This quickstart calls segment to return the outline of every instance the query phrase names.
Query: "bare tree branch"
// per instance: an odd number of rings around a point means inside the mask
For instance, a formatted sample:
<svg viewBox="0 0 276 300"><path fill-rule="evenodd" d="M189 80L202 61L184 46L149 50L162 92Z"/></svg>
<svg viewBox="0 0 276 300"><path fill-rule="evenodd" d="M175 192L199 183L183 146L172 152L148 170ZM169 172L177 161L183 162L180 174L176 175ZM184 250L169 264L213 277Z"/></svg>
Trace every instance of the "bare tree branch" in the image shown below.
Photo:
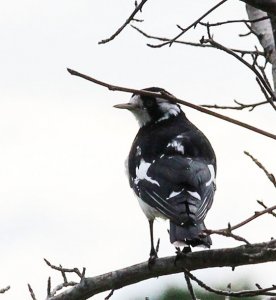
<svg viewBox="0 0 276 300"><path fill-rule="evenodd" d="M248 152L246 151L244 151L244 154L250 157L260 169L262 169L270 181L271 181L275 188L276 188L276 181L275 177L272 173L268 172L266 168L254 157Z"/></svg>
<svg viewBox="0 0 276 300"><path fill-rule="evenodd" d="M245 290L236 292L228 291L224 291L216 289L213 288L207 285L196 277L190 272L186 269L185 268L184 272L201 287L210 292L219 295L235 297L252 297L260 295L271 295L276 296L276 293L270 293L270 291L276 290L276 284L271 287L263 289L251 290Z"/></svg>
<svg viewBox="0 0 276 300"><path fill-rule="evenodd" d="M192 300L197 300L197 298L194 292L194 291L190 278L186 272L187 271L184 271L184 275L187 285Z"/></svg>
<svg viewBox="0 0 276 300"><path fill-rule="evenodd" d="M37 299L30 284L28 284L28 288L32 299L34 300L38 300Z"/></svg>
<svg viewBox="0 0 276 300"><path fill-rule="evenodd" d="M229 49L215 41L214 40L211 36L209 30L208 33L209 38L207 39L202 38L201 41L203 43L209 43L219 49L231 55L241 62L251 70L257 77L260 81L263 86L271 98L267 98L267 99L273 108L276 110L276 106L275 106L274 102L276 99L276 97L273 91L266 81L263 77L261 73L257 70L255 66L250 64L245 60Z"/></svg>
<svg viewBox="0 0 276 300"><path fill-rule="evenodd" d="M228 236L228 234L237 229L247 224L257 218L265 214L273 212L276 208L276 205L273 206L268 208L267 208L261 211L257 211L251 216L239 223L233 226L229 225L231 224L229 223L227 228L216 230L210 230L208 229L204 230L204 232L210 235L211 234L219 234L223 235Z"/></svg>
<svg viewBox="0 0 276 300"><path fill-rule="evenodd" d="M147 1L148 0L142 0L139 5L137 5L132 13L129 17L119 29L112 35L109 38L99 41L98 44L104 44L111 41L112 40L121 33L126 26L134 19L134 17L137 13L137 12L142 10L142 8Z"/></svg>
<svg viewBox="0 0 276 300"><path fill-rule="evenodd" d="M155 48L159 48L164 46L167 45L171 46L176 40L177 40L185 33L190 29L193 27L194 27L203 19L208 15L215 10L220 6L226 2L228 0L223 0L210 9L195 21L187 27L184 29L179 26L177 27L181 29L181 31L178 35L166 42L156 45L151 45L151 47Z"/></svg>
<svg viewBox="0 0 276 300"><path fill-rule="evenodd" d="M199 22L200 25L207 26L211 27L224 25L228 24L239 23L254 23L259 22L265 20L266 20L270 17L266 16L264 16L262 17L250 20L246 20L242 19L238 20L232 20L224 21L220 22L212 23Z"/></svg>
<svg viewBox="0 0 276 300"><path fill-rule="evenodd" d="M238 53L243 56L247 54L252 55L259 55L264 56L264 52L256 50L245 50L232 48L228 48L237 53ZM174 42L177 44L180 44L198 47L205 48L211 48L218 49L212 45L206 44L197 43L193 42L190 42L178 40ZM133 28L141 34L146 37L150 39L152 39L160 41L170 41L170 39L162 37L153 36L146 33L139 28L133 25L130 26ZM150 44L146 44L150 47L152 47L152 45Z"/></svg>
<svg viewBox="0 0 276 300"><path fill-rule="evenodd" d="M192 270L217 267L233 267L245 265L255 264L272 261L276 261L276 240L271 240L271 241L264 243L245 245L233 248L219 249L200 251L186 254L185 256L178 259L175 264L175 256L166 257L157 259L154 265L149 270L147 261L142 263L94 277L85 278L78 284L74 287L65 291L60 294L48 299L51 300L83 300L93 296L94 295L109 290L115 290L123 287L132 284L145 280L161 276L183 272L184 268L188 270Z"/></svg>
<svg viewBox="0 0 276 300"><path fill-rule="evenodd" d="M133 93L151 96L163 97L165 99L169 99L170 101L174 101L178 103L189 107L204 113L211 115L215 117L234 124L245 128L260 134L271 138L276 140L276 135L250 125L245 123L212 111L200 106L191 103L177 98L173 96L166 94L162 94L141 90L134 89L130 88L127 88L109 84L105 82L96 79L68 68L68 72L72 75L77 76L92 82L99 85L103 86L113 91L120 91L129 93Z"/></svg>
<svg viewBox="0 0 276 300"><path fill-rule="evenodd" d="M248 241L244 238L238 235L232 233L231 229L227 228L227 230L223 229L219 230L214 230L208 229L204 230L204 232L203 236L207 234L209 235L214 234L221 235L226 237L230 237L238 241L244 242L246 244L250 245L250 242Z"/></svg>
<svg viewBox="0 0 276 300"><path fill-rule="evenodd" d="M0 289L0 294L4 294L6 292L10 289L10 286L7 286L7 287Z"/></svg>
<svg viewBox="0 0 276 300"><path fill-rule="evenodd" d="M247 104L242 103L235 100L233 101L238 105L236 106L222 106L214 104L212 105L208 105L206 104L200 105L207 108L224 109L229 109L238 110L249 109L249 111L253 111L256 107L263 105L268 104L268 101L264 101L255 103Z"/></svg>
<svg viewBox="0 0 276 300"><path fill-rule="evenodd" d="M268 207L262 202L264 201L257 200L257 203L261 205L263 208L267 209ZM269 212L272 216L276 217L276 212L275 214L272 210L271 212Z"/></svg>

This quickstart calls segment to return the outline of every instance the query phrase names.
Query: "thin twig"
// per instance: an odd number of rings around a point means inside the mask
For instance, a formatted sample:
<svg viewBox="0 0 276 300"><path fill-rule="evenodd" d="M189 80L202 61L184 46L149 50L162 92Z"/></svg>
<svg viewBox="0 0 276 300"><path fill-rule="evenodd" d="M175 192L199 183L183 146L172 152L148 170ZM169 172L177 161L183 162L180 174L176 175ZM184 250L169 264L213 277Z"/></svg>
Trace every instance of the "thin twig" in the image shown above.
<svg viewBox="0 0 276 300"><path fill-rule="evenodd" d="M174 43L180 44L198 47L205 48L210 48L217 49L213 45L197 43L193 42L190 42L178 40ZM170 39L162 37L153 36L146 33L139 28L133 25L130 26L133 28L141 34L146 37L150 39L152 39L160 41L170 41ZM250 54L258 54L264 56L265 56L264 52L256 50L245 50L230 48L233 51L242 55ZM153 46L150 44L146 44L150 47Z"/></svg>
<svg viewBox="0 0 276 300"><path fill-rule="evenodd" d="M253 215L241 222L233 226L232 227L229 223L227 228L225 228L217 230L211 230L207 229L203 231L205 233L209 235L214 234L219 234L228 236L227 235L227 234L232 232L232 231L237 229L247 224L253 220L267 213L271 213L272 211L276 209L276 205L272 206L261 211L256 211Z"/></svg>
<svg viewBox="0 0 276 300"><path fill-rule="evenodd" d="M249 111L253 111L256 107L266 104L268 104L268 101L264 101L256 103L246 104L239 102L235 100L234 99L235 104L236 102L238 106L221 106L216 104L210 105L204 104L200 106L207 108L222 109L227 109L238 110L249 109Z"/></svg>
<svg viewBox="0 0 276 300"><path fill-rule="evenodd" d="M31 296L33 300L37 300L32 288L31 287L30 283L29 285L28 283L28 288Z"/></svg>
<svg viewBox="0 0 276 300"><path fill-rule="evenodd" d="M201 41L203 43L209 43L219 49L233 56L238 60L248 67L251 71L255 73L255 74L261 82L264 87L269 94L271 98L267 99L275 111L276 109L276 107L273 101L274 100L275 102L276 98L276 97L274 93L270 87L266 82L262 76L256 68L248 63L248 62L234 52L222 45L215 41L214 40L209 33L209 38L207 39L202 38Z"/></svg>
<svg viewBox="0 0 276 300"><path fill-rule="evenodd" d="M10 288L10 286L7 286L7 287L0 289L0 293L2 294L9 290Z"/></svg>
<svg viewBox="0 0 276 300"><path fill-rule="evenodd" d="M130 93L134 93L148 96L159 97L170 100L189 107L206 114L211 115L215 117L234 124L247 129L276 140L276 135L250 125L245 123L223 115L200 106L191 103L177 98L173 96L166 94L162 94L148 91L122 87L114 85L112 85L94 78L78 72L74 70L67 68L68 72L72 75L77 76L92 82L99 85L103 86L113 91L118 91Z"/></svg>
<svg viewBox="0 0 276 300"><path fill-rule="evenodd" d="M107 297L105 297L105 300L109 300L112 296L114 293L114 289L112 289L110 293L109 293Z"/></svg>
<svg viewBox="0 0 276 300"><path fill-rule="evenodd" d="M208 233L208 235L213 234L221 235L226 237L230 237L238 241L241 241L247 244L248 245L252 244L244 238L238 235L234 234L229 230L228 229L226 230L210 230L208 229L203 231L206 233Z"/></svg>
<svg viewBox="0 0 276 300"><path fill-rule="evenodd" d="M267 171L267 169L254 157L248 152L246 151L244 151L244 154L250 157L257 166L264 171L264 172L268 178L274 186L275 188L276 186L276 180L273 174Z"/></svg>
<svg viewBox="0 0 276 300"><path fill-rule="evenodd" d="M276 293L267 293L274 290L276 290L276 285L272 285L272 287L268 288L253 290L245 290L236 292L230 291L224 291L216 289L213 288L207 285L196 277L190 272L186 269L185 268L185 273L201 287L210 292L219 295L235 297L249 297L261 295L276 295Z"/></svg>
<svg viewBox="0 0 276 300"><path fill-rule="evenodd" d="M193 300L197 300L196 296L194 292L194 291L190 278L186 273L186 271L184 271L184 274L188 289L191 296L191 299Z"/></svg>
<svg viewBox="0 0 276 300"><path fill-rule="evenodd" d="M171 46L175 41L179 39L179 37L180 37L190 29L193 27L195 27L199 22L216 9L227 1L228 0L223 0L210 9L195 21L190 25L184 29L179 26L177 27L181 29L181 31L178 35L166 42L156 45L151 45L151 47L155 48L159 48L164 46L167 45Z"/></svg>
<svg viewBox="0 0 276 300"><path fill-rule="evenodd" d="M112 35L109 38L99 41L98 44L104 44L111 41L112 40L121 33L126 26L132 21L134 17L137 13L137 12L142 10L143 5L148 1L146 0L142 0L139 5L137 5L132 13L129 17L119 29Z"/></svg>
<svg viewBox="0 0 276 300"><path fill-rule="evenodd" d="M269 208L262 202L264 201L257 200L257 203L261 205L262 207L266 209L267 208ZM270 214L275 217L276 217L276 212L275 214L272 210L270 213Z"/></svg>
<svg viewBox="0 0 276 300"><path fill-rule="evenodd" d="M49 266L53 269L60 271L61 273L65 272L78 274L77 275L81 278L82 278L82 274L79 270L78 268L73 268L71 269L59 267L56 266L51 264L48 260L44 258L44 260L48 266Z"/></svg>
<svg viewBox="0 0 276 300"><path fill-rule="evenodd" d="M56 293L64 288L69 287L73 287L77 285L79 283L72 281L70 281L66 283L65 282L58 285L54 288L52 290L49 297L47 298L51 299L51 297L54 297Z"/></svg>
<svg viewBox="0 0 276 300"><path fill-rule="evenodd" d="M250 20L239 19L241 20L231 20L225 21L214 23L209 23L199 22L200 25L207 26L211 27L225 25L225 24L242 23L254 23L269 19L269 17L267 16L256 19Z"/></svg>

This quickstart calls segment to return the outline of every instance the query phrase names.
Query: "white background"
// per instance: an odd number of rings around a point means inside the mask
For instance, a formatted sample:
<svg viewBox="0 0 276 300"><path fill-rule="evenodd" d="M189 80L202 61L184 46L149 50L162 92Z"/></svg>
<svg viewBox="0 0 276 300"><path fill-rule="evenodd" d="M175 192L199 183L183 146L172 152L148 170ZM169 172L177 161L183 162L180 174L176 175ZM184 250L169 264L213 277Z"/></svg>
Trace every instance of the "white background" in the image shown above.
<svg viewBox="0 0 276 300"><path fill-rule="evenodd" d="M61 282L61 276L44 264L44 257L56 265L61 264L65 267L86 267L89 277L144 261L148 258L149 248L148 224L130 188L124 173L124 162L139 125L130 113L113 109L114 104L128 101L131 95L108 90L79 78L70 76L65 69L69 67L114 84L136 88L161 86L180 98L199 104L231 104L234 99L250 103L262 101L263 97L251 72L233 58L217 50L175 45L156 50L146 47L146 40L129 27L114 41L105 45L97 45L98 41L109 36L124 22L134 7L134 1L76 1L69 0L49 1L14 0L1 3L0 34L0 201L0 287L12 286L2 299L30 299L26 284L31 283L38 299L45 299L47 278L51 275L54 285ZM248 150L272 172L276 173L276 141L184 107L187 116L208 136L216 152L218 161L217 191L214 204L206 220L208 228L224 228L230 220L233 225L260 209L256 199L263 200L269 206L275 204L275 189L265 176L242 151ZM136 24L151 34L172 37L179 32L175 25L187 26L213 5L216 1L152 1L145 5L142 16L145 22ZM230 282L246 281L252 284L259 282L263 287L275 283L275 262L258 266L240 267L234 273L229 269L212 269L193 272L201 279L214 286L225 286ZM153 299L169 285L185 286L183 274L148 281L116 291L111 299L144 299L146 295ZM222 111L226 114L271 132L275 132L275 113L270 106L256 108L254 112ZM275 218L265 216L236 232L252 242L268 241L275 232ZM217 40L229 46L252 49L257 42L254 38L239 38L237 34L247 32L246 26L228 25L214 33ZM247 18L243 2L231 0L205 20L214 21ZM174 251L167 234L167 223L160 221L155 225L155 236L161 238L160 256L174 255ZM213 236L213 248L237 246L237 242L230 239ZM198 41L205 32L204 28L187 32L185 40ZM102 300L107 293L93 297Z"/></svg>

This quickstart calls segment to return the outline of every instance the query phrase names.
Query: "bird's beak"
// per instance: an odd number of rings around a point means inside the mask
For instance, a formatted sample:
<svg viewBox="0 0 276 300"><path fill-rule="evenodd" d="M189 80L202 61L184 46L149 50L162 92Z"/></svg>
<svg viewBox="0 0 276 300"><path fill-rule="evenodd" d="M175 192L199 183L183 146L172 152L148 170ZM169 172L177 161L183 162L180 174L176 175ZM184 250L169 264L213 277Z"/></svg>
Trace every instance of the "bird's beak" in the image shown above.
<svg viewBox="0 0 276 300"><path fill-rule="evenodd" d="M115 108L124 109L132 110L137 109L137 106L135 104L131 103L123 103L125 104L120 104L114 105Z"/></svg>

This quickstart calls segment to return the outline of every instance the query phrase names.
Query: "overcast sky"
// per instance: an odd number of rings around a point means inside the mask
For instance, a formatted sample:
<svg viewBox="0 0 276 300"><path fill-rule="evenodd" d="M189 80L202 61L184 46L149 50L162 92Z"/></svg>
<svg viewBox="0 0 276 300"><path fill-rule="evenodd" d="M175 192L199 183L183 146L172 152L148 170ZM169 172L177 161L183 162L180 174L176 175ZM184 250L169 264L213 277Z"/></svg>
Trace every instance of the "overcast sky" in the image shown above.
<svg viewBox="0 0 276 300"><path fill-rule="evenodd" d="M131 28L127 28L117 39L107 45L98 45L98 41L109 36L122 24L133 9L134 1L80 1L64 0L56 1L14 0L1 3L0 34L1 45L0 56L0 183L1 215L0 220L1 252L0 288L11 285L11 289L2 299L30 299L26 284L31 283L38 299L45 299L47 278L52 275L54 285L61 282L61 276L47 267L43 261L44 256L54 264L66 267L86 267L88 277L148 260L149 248L148 223L128 185L124 170L124 163L133 139L139 126L130 113L114 109L114 104L128 101L131 95L107 90L79 78L70 76L65 69L69 67L114 84L136 88L160 86L181 98L197 104L231 104L234 99L248 103L264 100L252 73L232 58L217 50L207 50L176 45L159 49L151 49L146 46L147 41ZM276 173L275 141L184 107L187 116L208 136L216 152L218 161L217 191L213 206L206 220L207 227L216 229L225 227L229 221L234 224L244 219L260 208L255 200L263 200L268 206L275 204L275 190L262 172L242 153L246 149L259 159L272 172ZM179 32L175 25L187 26L217 1L170 1L148 1L143 10L144 23L137 24L149 33L171 37ZM258 281L262 286L275 284L275 262L254 267L239 267L234 273L229 269L200 270L193 273L210 285L234 283L242 279L253 284ZM147 281L116 291L111 299L143 299L146 295L152 298L169 285L185 285L182 274ZM252 113L222 111L226 114L271 132L275 132L275 112L268 106L258 108ZM275 219L265 216L236 232L253 242L267 241L275 232ZM248 32L245 27L227 25L215 34L215 38L229 46L252 49L257 42L252 38L239 38L237 34ZM244 3L231 0L205 20L213 21L246 18ZM174 248L169 242L166 222L160 221L155 225L155 237L161 237L160 256L174 255ZM213 248L240 245L234 240L213 236ZM187 33L184 39L198 41L205 32L199 29ZM104 299L105 293L92 299Z"/></svg>

